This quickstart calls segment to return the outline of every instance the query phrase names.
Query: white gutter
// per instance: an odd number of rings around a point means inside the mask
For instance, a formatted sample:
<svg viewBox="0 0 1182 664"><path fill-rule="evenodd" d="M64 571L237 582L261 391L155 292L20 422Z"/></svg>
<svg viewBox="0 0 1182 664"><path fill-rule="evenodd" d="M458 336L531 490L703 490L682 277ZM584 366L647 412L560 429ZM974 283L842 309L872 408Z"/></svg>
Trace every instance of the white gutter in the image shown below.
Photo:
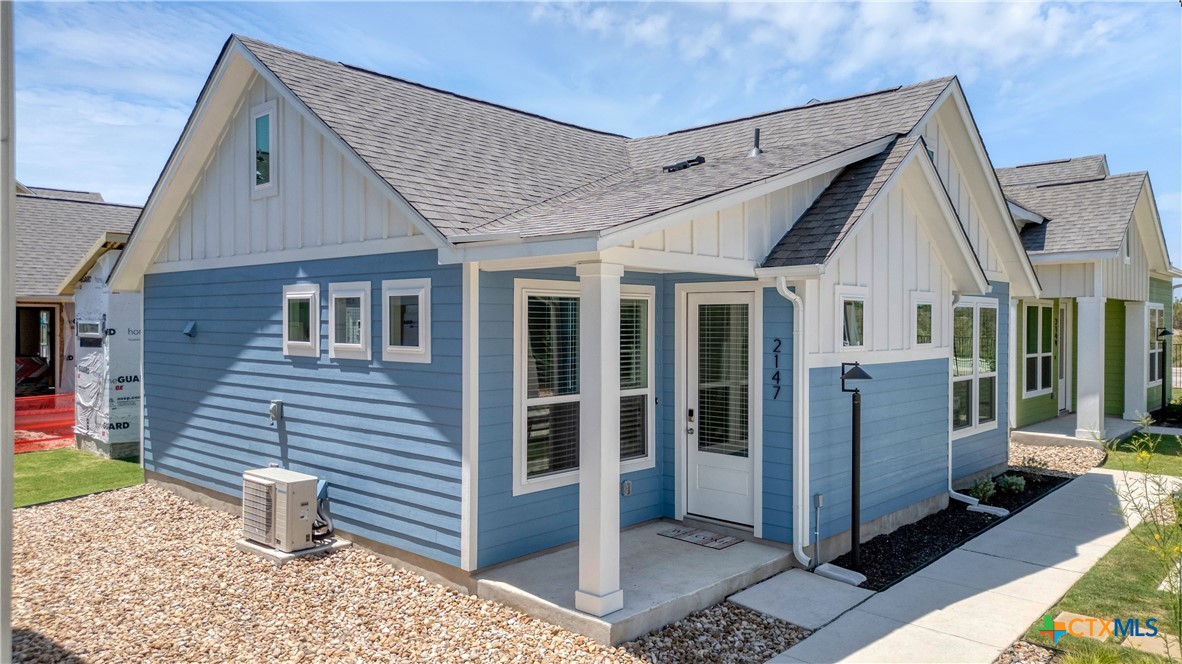
<svg viewBox="0 0 1182 664"><path fill-rule="evenodd" d="M953 448L952 429L953 425L952 418L952 391L950 388L949 397L949 427L947 453L947 492L950 498L966 503L971 506L977 505L979 501L975 498L955 491L953 489ZM954 291L952 302L952 309L955 317L955 309L961 298L961 293L958 291ZM954 353L950 362L956 362Z"/></svg>
<svg viewBox="0 0 1182 664"><path fill-rule="evenodd" d="M799 295L789 290L786 277L781 276L776 279L777 292L793 304L793 538L793 552L798 562L807 569L812 569L813 562L803 549L810 537L809 522L809 478L808 409L808 376L806 372L805 355L806 351L803 335L803 325L804 305Z"/></svg>

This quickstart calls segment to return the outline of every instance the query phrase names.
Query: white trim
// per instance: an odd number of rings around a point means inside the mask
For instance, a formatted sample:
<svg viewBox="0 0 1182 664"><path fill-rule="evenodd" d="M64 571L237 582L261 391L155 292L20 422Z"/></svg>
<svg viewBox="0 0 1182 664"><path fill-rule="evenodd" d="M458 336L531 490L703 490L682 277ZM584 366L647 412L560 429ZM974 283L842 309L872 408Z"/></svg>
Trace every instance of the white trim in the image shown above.
<svg viewBox="0 0 1182 664"><path fill-rule="evenodd" d="M249 129L250 139L249 152L251 161L248 170L251 180L251 199L255 200L276 195L278 191L277 179L278 173L276 166L280 160L275 159L278 133L279 116L277 100L272 99L250 108L250 125ZM257 184L256 174L257 128L257 119L264 116L268 116L269 166L268 181L263 184Z"/></svg>
<svg viewBox="0 0 1182 664"><path fill-rule="evenodd" d="M328 319L329 339L329 357L335 359L363 360L368 362L371 358L371 327L372 311L370 305L371 282L339 282L329 284L329 315ZM360 344L350 344L336 341L336 299L356 297L361 299Z"/></svg>
<svg viewBox="0 0 1182 664"><path fill-rule="evenodd" d="M878 364L919 361L937 359L947 359L951 357L951 349L949 345L928 348L887 350L852 350L812 353L808 354L807 359L810 368L839 367L842 363L857 362L864 364Z"/></svg>
<svg viewBox="0 0 1182 664"><path fill-rule="evenodd" d="M1054 334L1053 326L1058 313L1052 302L1048 300L1031 300L1021 302L1023 324L1020 332L1023 344L1023 353L1020 359L1023 368L1022 385L1022 399L1029 399L1048 395L1053 393L1057 376L1052 366L1051 384L1047 387L1037 387L1033 390L1027 390L1028 370L1025 362L1032 357L1037 358L1038 379L1035 385L1042 386L1042 358L1049 355L1055 363ZM1046 309L1052 312L1051 350L1045 352L1041 351L1042 337L1042 309ZM1037 325L1037 341L1039 346L1033 354L1027 346L1028 330L1030 323L1029 308L1035 308L1039 310L1036 317Z"/></svg>
<svg viewBox="0 0 1182 664"><path fill-rule="evenodd" d="M282 343L283 355L288 356L319 357L320 353L320 289L319 284L310 283L284 284L282 291L281 317L282 321ZM289 341L288 303L296 299L310 299L309 314L309 342Z"/></svg>
<svg viewBox="0 0 1182 664"><path fill-rule="evenodd" d="M834 346L839 353L844 353L868 350L866 340L868 321L871 320L869 288L862 286L852 286L837 284L835 288L835 312L834 331L835 335ZM846 345L844 336L845 326L845 301L862 301L861 343L857 345Z"/></svg>
<svg viewBox="0 0 1182 664"><path fill-rule="evenodd" d="M1000 371L999 337L1000 333L1000 308L998 300L986 297L971 297L967 296L962 298L953 309L953 339L950 345L953 349L950 366L950 416L951 438L955 440L998 429L1000 417L998 396L1002 390L998 380ZM955 311L962 308L971 309L973 316L973 338L972 342L973 370L968 376L955 376ZM990 309L994 311L994 371L981 371L980 345L981 331L981 310ZM968 382L972 386L970 398L969 426L956 429L952 410L954 387L956 382ZM980 422L980 381L987 378L993 378L993 418L985 422Z"/></svg>
<svg viewBox="0 0 1182 664"><path fill-rule="evenodd" d="M912 314L910 318L911 326L908 337L910 346L915 349L923 349L938 346L938 325L939 319L938 299L932 291L917 291L911 291L911 310ZM918 342L918 313L920 305L929 305L931 309L930 332L931 337L929 342L924 343Z"/></svg>
<svg viewBox="0 0 1182 664"><path fill-rule="evenodd" d="M387 280L382 281L382 361L420 363L431 363L431 280L427 278L417 279ZM395 296L409 296L417 298L419 315L419 342L417 346L392 346L390 342L390 328L391 314L388 301Z"/></svg>
<svg viewBox="0 0 1182 664"><path fill-rule="evenodd" d="M531 478L527 476L524 434L524 424L527 410L524 362L526 352L524 305L526 296L545 295L580 298L580 281L544 280L519 278L514 280L513 329L513 432L512 443L513 453L512 494L516 496L579 483L578 469ZM648 386L643 390L621 391L621 397L647 393L650 398L647 405L647 450L644 456L620 461L620 474L655 468L656 462L656 449L658 445L655 428L656 410L653 398L658 393L655 378L656 290L654 286L621 284L621 299L641 299L648 302ZM553 398L529 400L531 404L579 402L581 389L579 394Z"/></svg>
<svg viewBox="0 0 1182 664"><path fill-rule="evenodd" d="M462 423L461 432L462 450L461 479L461 533L460 564L462 570L471 571L478 567L478 531L479 429L480 425L479 386L479 300L480 278L479 264L467 263L462 266Z"/></svg>
<svg viewBox="0 0 1182 664"><path fill-rule="evenodd" d="M334 258L341 258L436 249L434 243L426 236L417 235L296 249L287 249L278 251L207 259L152 264L144 273L148 274L169 273L235 267L277 264Z"/></svg>
<svg viewBox="0 0 1182 664"><path fill-rule="evenodd" d="M1035 265L1044 265L1101 261L1117 258L1119 252L1115 250L1096 250L1092 251L1060 252L1038 253L1032 253L1029 257L1031 263Z"/></svg>
<svg viewBox="0 0 1182 664"><path fill-rule="evenodd" d="M752 410L756 425L752 427L750 444L753 465L754 521L752 527L754 537L762 537L763 527L762 493L763 457L762 451L763 351L763 289L775 287L775 282L767 280L684 283L675 283L674 388L674 407L675 411L674 442L675 490L674 502L675 518L682 521L686 516L687 492L686 474L687 470L686 430L688 425L686 404L687 372L685 364L688 350L687 328L688 324L688 297L690 293L753 292L752 321L753 328L749 342L750 364L753 374L751 393ZM793 381L801 379L794 375Z"/></svg>

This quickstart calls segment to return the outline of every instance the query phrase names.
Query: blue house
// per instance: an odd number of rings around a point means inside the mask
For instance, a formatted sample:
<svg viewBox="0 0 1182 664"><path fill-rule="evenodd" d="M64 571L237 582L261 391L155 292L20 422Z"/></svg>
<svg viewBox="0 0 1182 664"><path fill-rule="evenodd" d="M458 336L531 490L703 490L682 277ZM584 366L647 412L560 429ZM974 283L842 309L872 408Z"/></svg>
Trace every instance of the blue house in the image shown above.
<svg viewBox="0 0 1182 664"><path fill-rule="evenodd" d="M867 538L942 508L962 481L1006 466L1015 302L1040 296L1039 287L957 79L945 78L638 139L591 130L236 36L229 38L111 279L115 287L144 293L143 463L150 481L225 501L237 499L243 470L275 463L326 479L337 528L362 545L452 579L544 549L578 542L577 609L598 616L628 603L620 588L619 529L658 518L726 523L758 539L790 544L801 566L817 562L814 530L831 543L823 557L839 554L850 517L850 401L838 390L842 363L859 362L873 377L864 391L862 534ZM266 417L270 400L283 400L285 416L275 425ZM826 496L819 524L813 518L814 495Z"/></svg>

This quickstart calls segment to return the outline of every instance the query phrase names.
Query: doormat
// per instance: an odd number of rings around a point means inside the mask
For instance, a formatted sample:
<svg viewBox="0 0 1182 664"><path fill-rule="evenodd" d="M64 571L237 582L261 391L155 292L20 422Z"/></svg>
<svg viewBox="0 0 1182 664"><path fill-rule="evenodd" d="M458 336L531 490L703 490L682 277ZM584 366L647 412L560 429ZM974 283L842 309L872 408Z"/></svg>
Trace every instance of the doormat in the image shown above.
<svg viewBox="0 0 1182 664"><path fill-rule="evenodd" d="M745 540L737 537L728 536L702 529L679 527L658 534L662 536L718 550L724 549Z"/></svg>

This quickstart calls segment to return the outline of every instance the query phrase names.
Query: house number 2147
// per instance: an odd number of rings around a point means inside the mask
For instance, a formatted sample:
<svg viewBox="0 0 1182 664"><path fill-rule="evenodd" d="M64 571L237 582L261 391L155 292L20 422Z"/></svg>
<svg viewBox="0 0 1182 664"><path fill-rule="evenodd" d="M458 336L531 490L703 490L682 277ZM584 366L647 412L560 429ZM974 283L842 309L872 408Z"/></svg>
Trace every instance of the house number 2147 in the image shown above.
<svg viewBox="0 0 1182 664"><path fill-rule="evenodd" d="M773 399L778 399L781 389L780 381L781 377L779 362L782 344L782 340L778 338L773 340L772 356L773 354L773 373L771 377L771 381L773 390Z"/></svg>

